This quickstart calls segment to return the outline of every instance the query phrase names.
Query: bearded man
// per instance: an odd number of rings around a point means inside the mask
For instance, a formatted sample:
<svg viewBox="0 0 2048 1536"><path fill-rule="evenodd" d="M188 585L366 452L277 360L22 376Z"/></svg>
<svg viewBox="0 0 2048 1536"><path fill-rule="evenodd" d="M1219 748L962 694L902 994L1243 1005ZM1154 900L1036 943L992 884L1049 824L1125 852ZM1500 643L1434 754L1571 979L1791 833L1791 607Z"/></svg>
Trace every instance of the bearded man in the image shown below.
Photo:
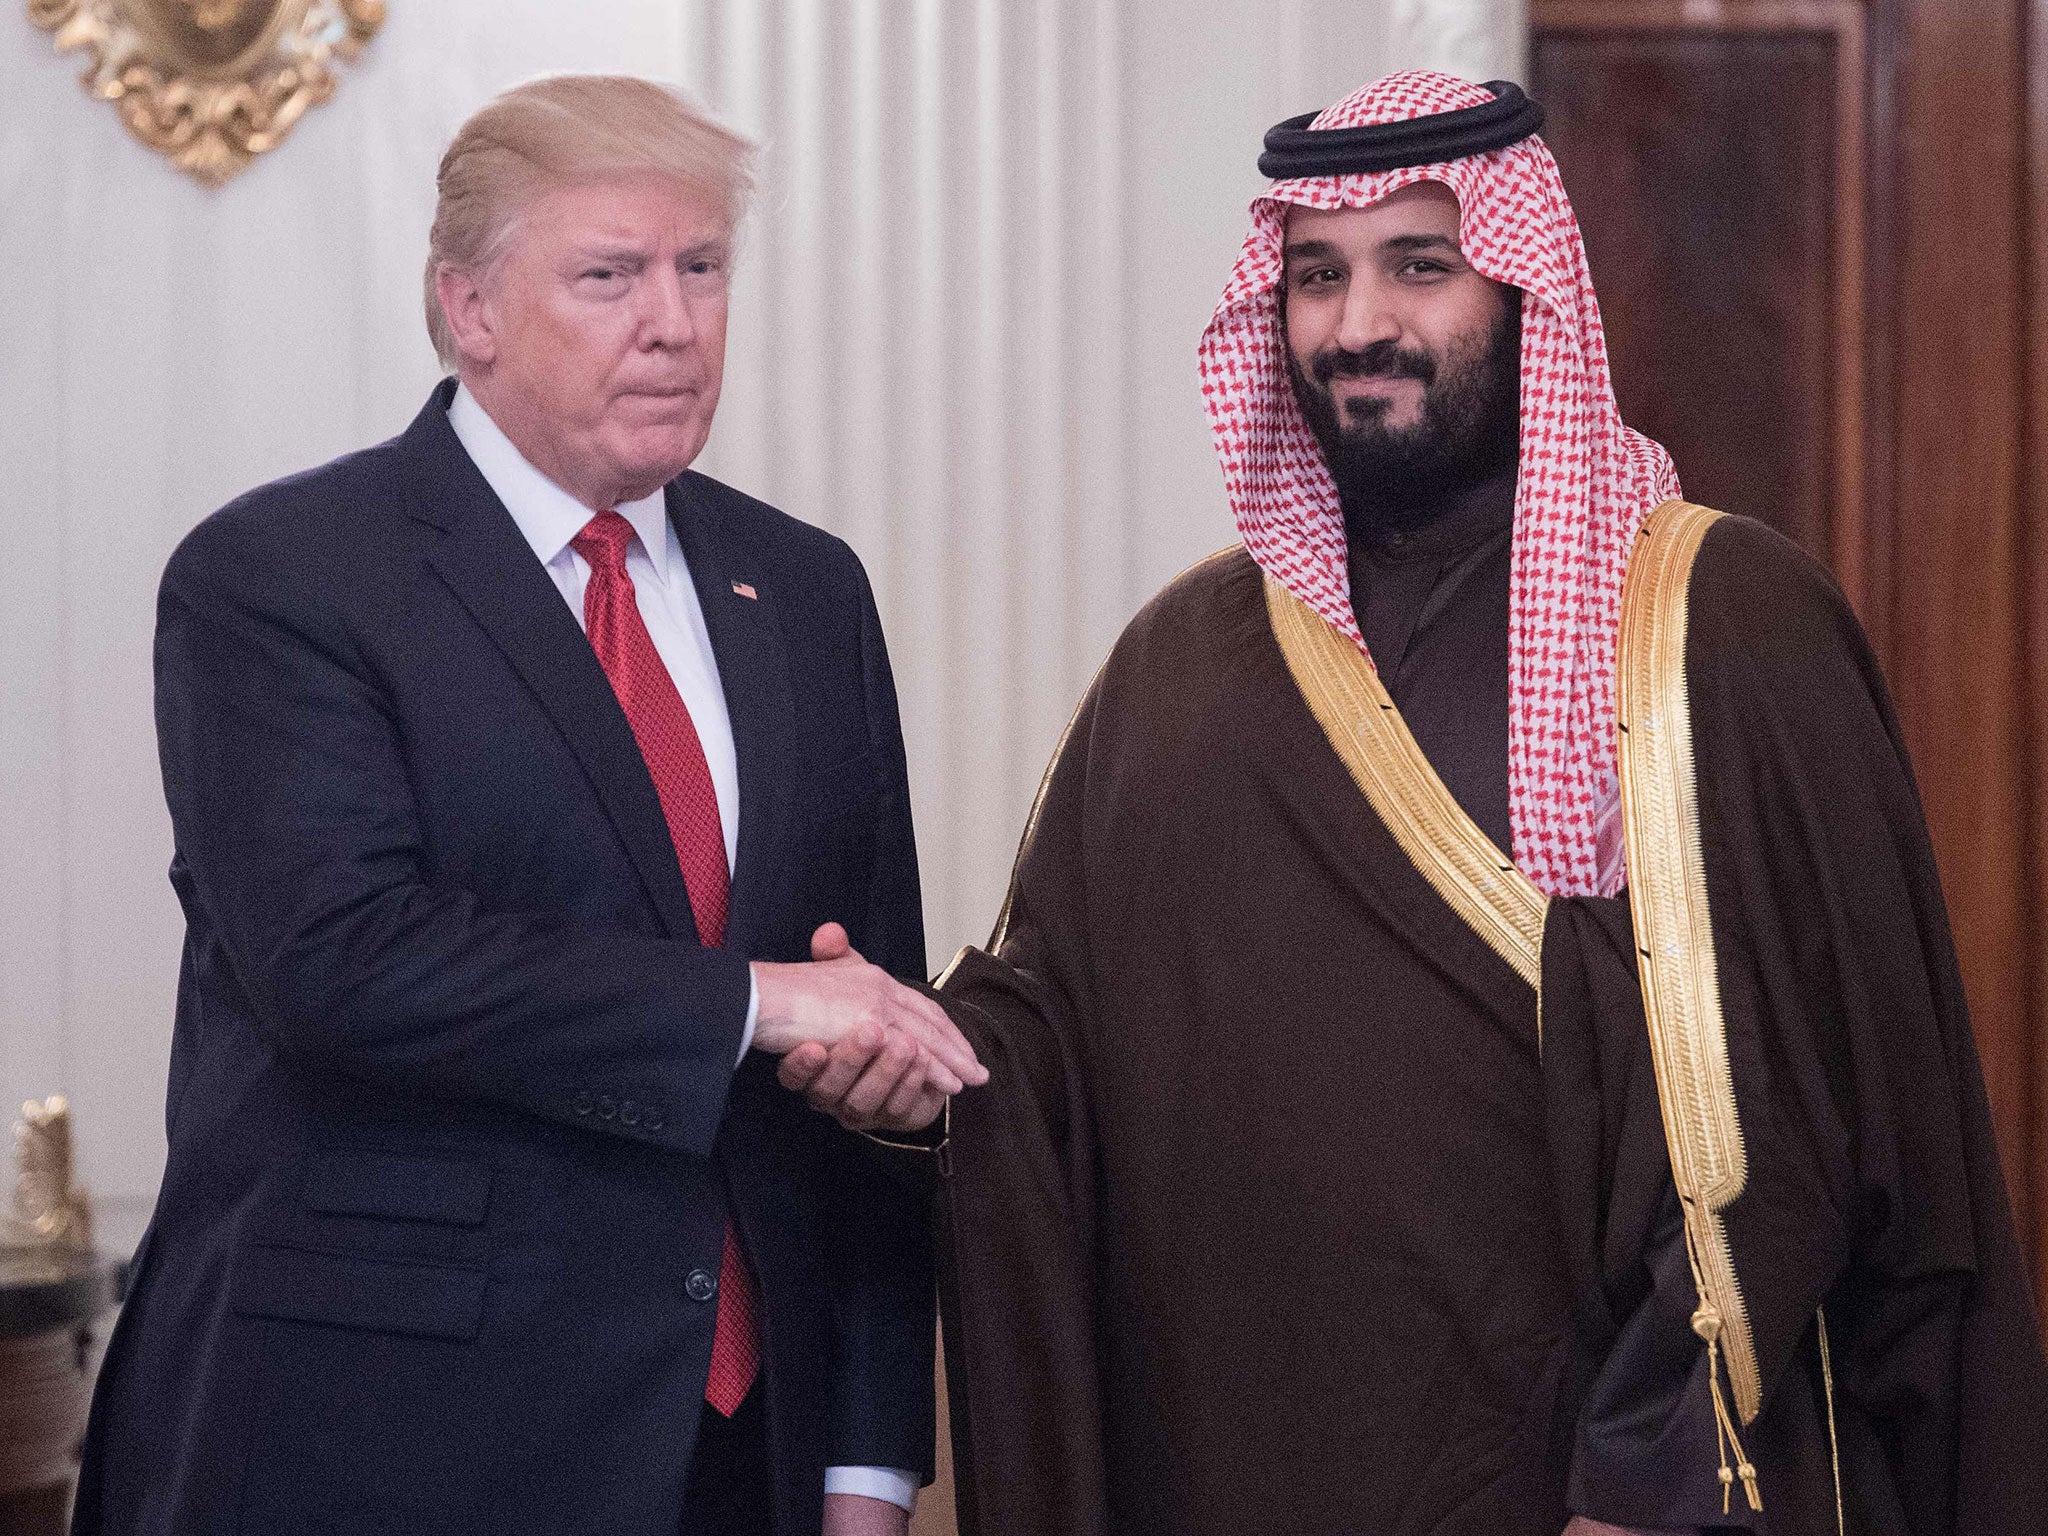
<svg viewBox="0 0 2048 1536"><path fill-rule="evenodd" d="M1269 134L1251 234L1201 346L1201 380L1243 543L1185 573L1130 624L1081 705L1041 788L994 941L951 967L942 997L993 1076L951 1109L942 1254L962 1525L987 1533L1527 1533L1709 1529L1928 1536L2035 1531L2048 1499L2048 1382L1921 814L1884 688L1854 619L1826 575L1764 526L1682 503L1668 456L1619 420L1582 242L1531 103L1515 88L1404 73ZM901 1129L854 1048L801 1047L781 1072L851 1124Z"/></svg>

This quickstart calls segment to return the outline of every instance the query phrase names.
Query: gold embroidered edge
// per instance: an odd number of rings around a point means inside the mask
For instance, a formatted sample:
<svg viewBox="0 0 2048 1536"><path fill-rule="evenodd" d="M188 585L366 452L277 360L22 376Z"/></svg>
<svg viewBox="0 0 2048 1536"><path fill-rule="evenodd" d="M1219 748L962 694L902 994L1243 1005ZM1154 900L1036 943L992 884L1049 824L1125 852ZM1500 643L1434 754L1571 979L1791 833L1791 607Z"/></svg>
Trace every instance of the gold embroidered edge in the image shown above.
<svg viewBox="0 0 2048 1536"><path fill-rule="evenodd" d="M1846 1536L1845 1505L1841 1472L1830 1344L1824 1306L1816 1308L1817 1337L1826 1406L1838 1536Z"/></svg>
<svg viewBox="0 0 2048 1536"><path fill-rule="evenodd" d="M1644 1007L1674 1183L1681 1198L1702 1298L1719 1313L1719 1335L1741 1422L1749 1424L1760 1409L1761 1383L1755 1344L1721 1212L1745 1188L1746 1166L1718 984L1705 878L1685 662L1690 577L1704 535L1722 513L1673 499L1654 511L1637 540L1623 588L1617 673L1618 752L1630 898Z"/></svg>
<svg viewBox="0 0 2048 1536"><path fill-rule="evenodd" d="M1354 782L1405 853L1452 910L1540 995L1542 934L1549 901L1473 822L1429 765L1372 666L1359 647L1268 575L1265 579L1269 622L1297 688Z"/></svg>

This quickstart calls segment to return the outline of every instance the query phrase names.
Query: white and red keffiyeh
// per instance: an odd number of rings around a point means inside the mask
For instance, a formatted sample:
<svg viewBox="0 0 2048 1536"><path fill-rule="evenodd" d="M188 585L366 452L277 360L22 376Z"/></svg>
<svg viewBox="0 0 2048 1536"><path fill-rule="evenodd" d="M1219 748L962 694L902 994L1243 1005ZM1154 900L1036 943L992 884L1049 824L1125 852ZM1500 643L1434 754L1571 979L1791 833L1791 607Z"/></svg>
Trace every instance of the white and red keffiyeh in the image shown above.
<svg viewBox="0 0 2048 1536"><path fill-rule="evenodd" d="M1622 423L1613 395L1604 335L1579 229L1550 150L1533 135L1501 149L1441 163L1378 172L1278 180L1251 205L1252 227L1198 352L1203 395L1241 537L1260 567L1363 648L1349 596L1346 541L1336 488L1287 381L1279 306L1287 206L1365 207L1418 180L1442 181L1459 198L1461 250L1480 274L1523 290L1519 465L1511 552L1509 786L1514 862L1538 888L1552 895L1611 894L1620 888L1614 673L1622 584L1635 535L1655 506L1679 493L1676 474L1665 449ZM1403 121L1488 103L1485 88L1445 74L1409 71L1387 76L1324 110L1310 126L1317 130Z"/></svg>

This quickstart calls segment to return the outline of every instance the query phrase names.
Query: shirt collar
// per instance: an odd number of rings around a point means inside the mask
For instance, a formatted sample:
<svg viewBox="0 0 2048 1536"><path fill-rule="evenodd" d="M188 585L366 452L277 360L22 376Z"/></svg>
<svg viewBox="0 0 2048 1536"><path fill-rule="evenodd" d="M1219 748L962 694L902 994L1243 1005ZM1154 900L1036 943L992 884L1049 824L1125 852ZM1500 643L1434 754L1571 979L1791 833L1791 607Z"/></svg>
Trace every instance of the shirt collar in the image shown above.
<svg viewBox="0 0 2048 1536"><path fill-rule="evenodd" d="M449 425L542 564L552 564L593 516L591 510L533 466L470 392L459 384L448 408ZM663 488L615 509L632 525L659 579L668 582L671 544Z"/></svg>
<svg viewBox="0 0 2048 1536"><path fill-rule="evenodd" d="M1345 525L1354 557L1361 553L1377 561L1394 562L1461 555L1491 539L1510 534L1513 526L1518 470L1512 464L1494 476L1449 498L1424 523L1404 529L1373 528L1348 518Z"/></svg>

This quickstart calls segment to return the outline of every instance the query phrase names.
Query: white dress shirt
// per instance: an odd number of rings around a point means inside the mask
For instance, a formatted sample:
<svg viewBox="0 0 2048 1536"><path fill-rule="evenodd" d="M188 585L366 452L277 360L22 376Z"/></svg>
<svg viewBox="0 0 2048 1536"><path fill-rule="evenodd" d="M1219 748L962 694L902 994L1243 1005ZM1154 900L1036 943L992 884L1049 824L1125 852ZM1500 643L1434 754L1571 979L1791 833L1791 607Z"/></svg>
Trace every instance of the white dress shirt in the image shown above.
<svg viewBox="0 0 2048 1536"><path fill-rule="evenodd" d="M677 535L667 517L664 492L615 507L637 534L625 561L642 620L691 717L706 758L718 805L729 873L737 850L739 793L735 745L727 705L703 611ZM591 568L570 543L595 514L532 465L467 390L458 386L448 411L451 428L557 587L580 627L584 624L583 598ZM911 1473L894 1468L834 1467L826 1469L825 1492L863 1495L913 1510L919 1481ZM759 995L752 982L741 1044L742 1061L754 1035Z"/></svg>

